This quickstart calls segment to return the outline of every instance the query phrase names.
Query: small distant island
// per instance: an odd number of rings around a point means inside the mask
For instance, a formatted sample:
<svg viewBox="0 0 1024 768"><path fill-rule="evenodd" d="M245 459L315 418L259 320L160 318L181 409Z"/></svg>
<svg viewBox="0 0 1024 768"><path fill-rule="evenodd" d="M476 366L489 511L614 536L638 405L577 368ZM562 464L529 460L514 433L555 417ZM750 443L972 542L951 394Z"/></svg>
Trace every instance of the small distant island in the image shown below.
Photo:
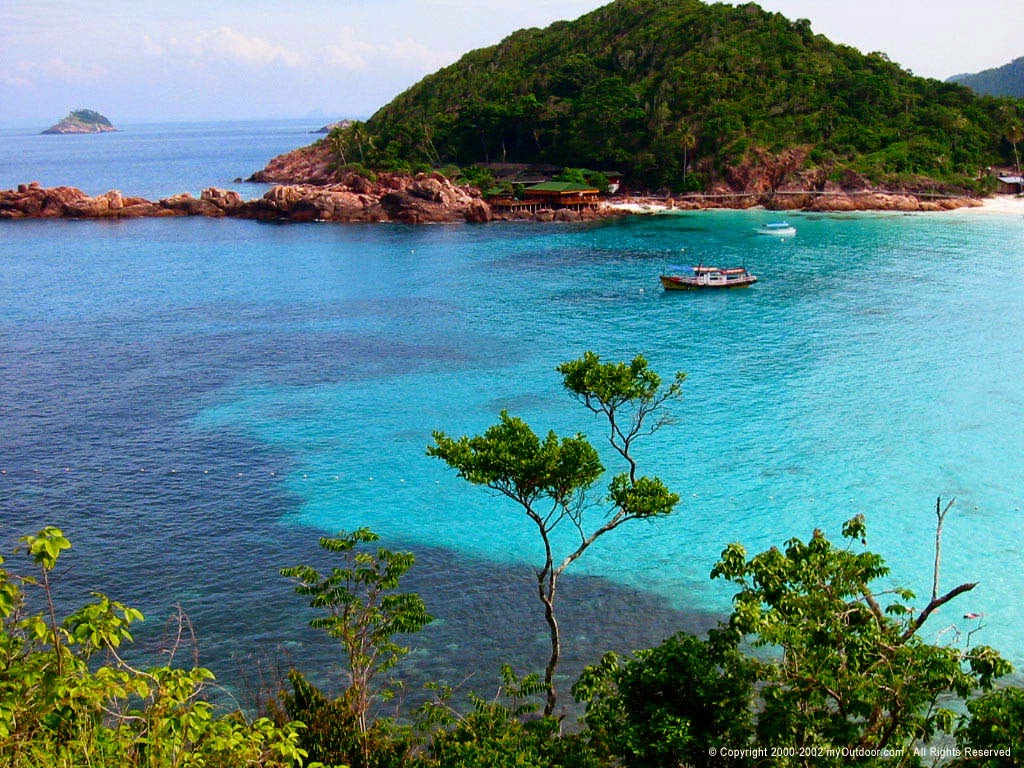
<svg viewBox="0 0 1024 768"><path fill-rule="evenodd" d="M344 119L339 121L327 124L316 130L310 133L323 134L327 134L336 129L344 129L348 128L352 125L353 121L349 119Z"/></svg>
<svg viewBox="0 0 1024 768"><path fill-rule="evenodd" d="M93 110L85 109L78 109L72 111L58 123L41 132L43 135L66 134L79 134L113 132L118 130L111 123L108 118Z"/></svg>

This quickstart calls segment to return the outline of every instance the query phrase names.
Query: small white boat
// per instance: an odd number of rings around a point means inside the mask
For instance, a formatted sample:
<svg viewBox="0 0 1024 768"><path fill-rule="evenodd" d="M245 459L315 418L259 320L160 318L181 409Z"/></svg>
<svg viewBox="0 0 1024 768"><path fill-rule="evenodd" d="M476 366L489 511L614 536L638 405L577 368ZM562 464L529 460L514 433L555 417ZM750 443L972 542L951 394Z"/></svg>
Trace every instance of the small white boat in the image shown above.
<svg viewBox="0 0 1024 768"><path fill-rule="evenodd" d="M796 229L792 225L785 221L780 221L763 224L756 228L757 235L767 235L779 237L787 237L796 235Z"/></svg>

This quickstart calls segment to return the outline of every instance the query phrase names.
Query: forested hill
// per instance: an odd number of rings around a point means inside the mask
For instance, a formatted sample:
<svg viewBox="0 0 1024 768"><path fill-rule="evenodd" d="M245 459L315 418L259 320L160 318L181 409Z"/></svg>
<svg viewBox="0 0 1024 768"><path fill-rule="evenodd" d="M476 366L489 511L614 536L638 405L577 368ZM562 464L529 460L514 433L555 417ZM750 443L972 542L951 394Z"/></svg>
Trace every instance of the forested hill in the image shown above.
<svg viewBox="0 0 1024 768"><path fill-rule="evenodd" d="M973 74L962 74L949 78L949 82L956 82L967 86L978 93L996 96L1007 96L1019 99L1024 99L1024 56L1000 67L989 69Z"/></svg>
<svg viewBox="0 0 1024 768"><path fill-rule="evenodd" d="M332 137L340 155L382 165L405 163L543 162L566 166L619 170L647 185L683 189L724 180L735 186L774 157L834 177L851 169L877 182L922 175L950 182L976 177L979 168L1013 156L1004 134L1024 113L1021 103L978 97L965 87L913 76L880 54L864 54L813 33L808 20L793 21L755 6L706 5L696 0L618 0L576 20L516 32L495 46L470 52L454 64L427 77L375 113L370 120Z"/></svg>

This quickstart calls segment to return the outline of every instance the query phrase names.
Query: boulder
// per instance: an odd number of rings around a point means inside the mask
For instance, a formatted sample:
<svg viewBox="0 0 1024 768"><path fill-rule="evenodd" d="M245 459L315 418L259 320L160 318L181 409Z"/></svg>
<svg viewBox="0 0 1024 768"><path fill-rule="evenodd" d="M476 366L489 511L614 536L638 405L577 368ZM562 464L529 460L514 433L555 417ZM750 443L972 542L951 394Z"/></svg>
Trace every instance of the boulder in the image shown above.
<svg viewBox="0 0 1024 768"><path fill-rule="evenodd" d="M200 198L203 201L209 202L224 212L233 211L239 208L243 203L242 197L238 192L211 187L202 191Z"/></svg>
<svg viewBox="0 0 1024 768"><path fill-rule="evenodd" d="M408 188L409 194L427 201L438 202L450 202L445 200L445 188L443 183L434 178L429 178L420 173Z"/></svg>
<svg viewBox="0 0 1024 768"><path fill-rule="evenodd" d="M180 193L167 198L161 199L156 206L168 211L175 215L200 216L221 217L225 215L224 211L208 200L197 199L188 193Z"/></svg>
<svg viewBox="0 0 1024 768"><path fill-rule="evenodd" d="M490 206L482 199L476 198L471 201L466 208L464 216L465 220L470 223L486 223L492 220L493 216Z"/></svg>

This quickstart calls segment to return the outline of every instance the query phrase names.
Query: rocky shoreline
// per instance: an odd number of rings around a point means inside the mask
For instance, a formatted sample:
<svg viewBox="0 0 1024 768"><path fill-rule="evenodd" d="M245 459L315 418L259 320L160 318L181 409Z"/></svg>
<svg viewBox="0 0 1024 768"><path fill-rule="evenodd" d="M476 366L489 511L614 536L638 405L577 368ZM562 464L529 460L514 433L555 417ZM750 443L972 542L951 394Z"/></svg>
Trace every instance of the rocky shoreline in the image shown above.
<svg viewBox="0 0 1024 768"><path fill-rule="evenodd" d="M490 208L473 188L456 186L438 174L421 174L415 177L382 174L375 183L353 174L342 182L325 185L299 184L274 186L260 198L245 201L237 191L209 187L197 198L186 192L155 201L125 195L116 190L92 197L73 187L44 188L36 182L20 185L17 189L0 192L0 219L44 218L105 219L180 216L228 217L272 221L400 222L415 223L466 221L485 222L492 218Z"/></svg>
<svg viewBox="0 0 1024 768"><path fill-rule="evenodd" d="M264 221L397 222L414 224L457 222L483 223L494 220L580 221L632 214L716 208L744 209L759 206L772 210L797 210L823 212L868 211L943 211L983 205L980 199L965 197L924 198L910 193L868 190L848 191L789 191L772 193L688 195L674 198L616 197L591 210L543 209L528 213L493 211L475 188L456 185L438 173L410 175L381 174L373 181L351 173L338 182L323 184L278 184L258 199L244 200L237 191L206 188L197 199L187 192L155 201L126 195L116 190L92 197L74 187L45 188L35 182L21 185L15 190L0 191L0 219L113 219L178 216L230 217Z"/></svg>

